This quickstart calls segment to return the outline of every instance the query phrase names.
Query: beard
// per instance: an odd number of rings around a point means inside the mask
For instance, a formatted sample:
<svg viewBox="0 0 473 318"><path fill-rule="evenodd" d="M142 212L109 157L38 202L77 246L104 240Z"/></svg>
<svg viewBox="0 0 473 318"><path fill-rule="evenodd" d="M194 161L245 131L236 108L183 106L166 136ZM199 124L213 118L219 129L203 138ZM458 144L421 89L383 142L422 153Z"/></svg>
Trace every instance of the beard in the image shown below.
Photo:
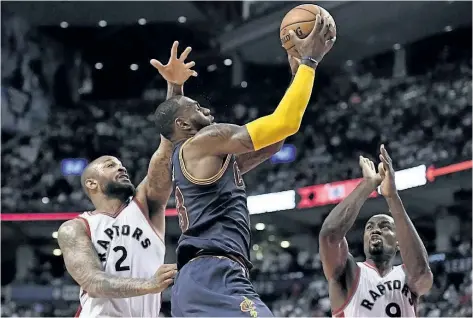
<svg viewBox="0 0 473 318"><path fill-rule="evenodd" d="M369 249L369 253L374 256L379 256L384 254L384 249L382 243L381 244L375 245L370 244Z"/></svg>
<svg viewBox="0 0 473 318"><path fill-rule="evenodd" d="M104 190L104 194L109 197L116 198L122 201L126 201L129 197L134 196L136 192L136 190L133 184L129 183L124 183L114 182L112 181L105 185Z"/></svg>

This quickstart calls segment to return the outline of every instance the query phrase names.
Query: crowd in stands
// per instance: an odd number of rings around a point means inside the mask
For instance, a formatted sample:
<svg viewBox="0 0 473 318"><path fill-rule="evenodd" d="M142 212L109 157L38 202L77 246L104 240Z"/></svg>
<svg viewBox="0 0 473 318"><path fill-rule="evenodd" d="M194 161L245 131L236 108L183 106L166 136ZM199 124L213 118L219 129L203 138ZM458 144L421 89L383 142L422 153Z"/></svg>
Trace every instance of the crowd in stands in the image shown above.
<svg viewBox="0 0 473 318"><path fill-rule="evenodd" d="M305 251L295 251L291 253L278 252L277 256L268 252L264 253L262 261L255 263L259 268L252 273L252 280L261 297L270 307L276 317L330 317L330 303L328 297L328 286L322 272L320 258L318 254L311 255ZM35 261L31 263L27 276L19 280L15 280L10 287L2 287L1 317L72 317L77 310L78 306L77 298L78 289L72 289L73 293L66 290L74 285L72 278L64 271L58 268L58 264L51 264L51 260L40 255L36 255ZM430 292L421 298L418 307L418 317L472 317L471 237L455 243L454 248L445 259L437 259L431 255L431 266L434 276L434 284ZM17 285L48 286L59 291L55 297L54 301L18 302L8 300L13 290ZM163 304L162 316L170 317L170 303L166 300ZM53 263L62 263L58 256ZM354 254L356 258L361 260L361 255Z"/></svg>
<svg viewBox="0 0 473 318"><path fill-rule="evenodd" d="M326 84L322 84L308 108L300 132L286 141L296 146L297 157L295 162L284 164L266 163L245 177L249 194L267 193L358 177L358 155L373 156L381 143L385 143L396 162L397 170L423 164L450 163L470 157L472 149L471 136L471 59L468 52L453 61L442 55L428 71L410 76L376 76L369 69L336 76ZM55 63L46 61L48 54L39 56L41 41L34 41L38 36L27 36L26 44L18 41L14 31L3 31L8 40L1 52L9 58L1 66L9 70L2 73L2 192L2 210L10 212L83 210L90 208L90 204L82 192L78 176L64 176L61 170L61 160L68 158L85 158L90 161L103 154L115 155L122 160L136 184L144 177L150 157L158 145L157 132L154 125L152 113L156 103L141 100L103 103L80 102L77 95L81 88L93 86L82 80L83 85L65 85L77 94L55 93L62 59L53 59ZM216 120L242 123L270 112L284 91L277 94L266 88L277 85L269 81L257 91L221 87L221 100L214 100L213 104L232 104L229 110L220 113L216 110ZM22 102L26 103L22 111L4 109ZM76 71L71 82L78 83L85 71ZM25 127L16 125L10 115L25 123ZM82 65L77 54L77 65ZM16 93L25 96L13 98Z"/></svg>
<svg viewBox="0 0 473 318"><path fill-rule="evenodd" d="M78 54L68 58L61 47L38 34L20 19L10 17L8 21L2 20L2 169L1 184L3 212L78 211L90 209L90 203L82 191L78 176L65 176L61 170L61 161L66 158L85 158L89 160L105 154L115 155L122 160L136 184L145 176L149 160L159 141L152 119L152 111L156 103L141 101L99 103L80 101L80 94L93 88L88 69ZM258 194L359 177L358 154L374 156L380 143L386 143L398 169L424 164L446 164L470 158L472 150L471 128L471 51L452 61L442 56L428 71L400 77L380 76L368 70L346 73L333 79L318 92L310 105L299 133L287 141L297 148L297 161L286 164L265 164L245 177L249 194ZM255 284L277 316L295 317L314 316L328 316L330 311L326 281L321 272L320 259L303 251L292 253L265 254L257 265ZM469 259L469 269L462 273L453 272L442 265L434 266L435 285L419 305L419 316L471 316L471 237L455 245L457 254ZM272 111L283 91L260 90L260 94L249 97L240 90L222 87L223 95L233 103L231 110L222 115L221 119L240 124ZM74 301L19 303L9 300L6 286L2 293L1 317L20 317L73 316L78 304ZM46 262L31 264L31 274L15 284L65 286L74 282L66 272L53 273L51 264ZM278 293L274 281L282 282L283 272L288 283Z"/></svg>

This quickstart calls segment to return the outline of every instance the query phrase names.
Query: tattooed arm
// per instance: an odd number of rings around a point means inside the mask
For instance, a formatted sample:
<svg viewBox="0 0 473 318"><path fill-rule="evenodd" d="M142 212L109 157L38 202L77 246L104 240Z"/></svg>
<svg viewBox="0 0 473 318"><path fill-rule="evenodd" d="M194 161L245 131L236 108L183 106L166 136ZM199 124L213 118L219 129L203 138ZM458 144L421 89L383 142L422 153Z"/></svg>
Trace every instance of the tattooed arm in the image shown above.
<svg viewBox="0 0 473 318"><path fill-rule="evenodd" d="M244 174L250 171L256 167L263 162L269 159L269 158L280 150L284 143L284 140L256 151L243 154L237 156L237 162L241 173Z"/></svg>
<svg viewBox="0 0 473 318"><path fill-rule="evenodd" d="M165 210L172 190L171 171L171 166L170 162L172 153L172 143L161 135L160 145L151 158L147 175L138 187L136 197L145 208L144 213L147 213L152 222L162 239L164 239L165 227ZM183 95L183 85L174 84L168 81L167 86L167 95L166 100L174 96Z"/></svg>
<svg viewBox="0 0 473 318"><path fill-rule="evenodd" d="M159 147L153 155L149 163L147 176L145 178L138 187L136 196L140 202L146 206L144 213L149 213L149 217L151 221L161 238L164 239L165 227L165 210L172 190L171 167L172 143L161 135L161 141Z"/></svg>
<svg viewBox="0 0 473 318"><path fill-rule="evenodd" d="M58 242L63 254L65 264L69 273L74 279L91 297L102 298L126 298L161 292L170 284L175 273L175 265L162 265L155 275L149 279L124 278L105 273L102 269L102 265L90 239L85 223L79 219L73 219L62 224L58 231Z"/></svg>
<svg viewBox="0 0 473 318"><path fill-rule="evenodd" d="M170 99L172 97L180 95L180 96L184 95L183 86L183 85L174 84L169 82L167 84L167 93L166 100Z"/></svg>

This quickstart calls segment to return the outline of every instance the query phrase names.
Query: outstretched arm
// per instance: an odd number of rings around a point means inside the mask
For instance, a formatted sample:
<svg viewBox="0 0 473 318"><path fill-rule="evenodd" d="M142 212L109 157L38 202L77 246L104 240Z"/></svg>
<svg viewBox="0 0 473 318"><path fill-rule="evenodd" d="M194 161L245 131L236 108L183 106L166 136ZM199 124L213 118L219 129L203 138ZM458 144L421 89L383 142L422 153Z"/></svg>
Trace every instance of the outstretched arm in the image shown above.
<svg viewBox="0 0 473 318"><path fill-rule="evenodd" d="M141 203L146 205L149 212L148 216L161 237L161 239L164 239L165 227L165 212L168 200L172 191L171 168L172 143L161 135L161 141L159 147L153 155L149 163L147 175L137 188L137 197Z"/></svg>
<svg viewBox="0 0 473 318"><path fill-rule="evenodd" d="M142 204L146 205L149 212L149 216L153 224L161 236L164 236L165 230L165 210L172 190L171 167L172 143L161 135L161 141L158 148L151 158L146 177L138 187L137 196ZM192 68L196 64L193 62L186 63L185 60L191 52L191 47L187 47L178 58L178 42L175 41L171 49L170 58L166 66L153 58L150 62L159 72L167 82L167 99L184 94L183 87L184 83L192 76L197 76L197 74Z"/></svg>
<svg viewBox="0 0 473 318"><path fill-rule="evenodd" d="M305 39L299 39L292 30L288 33L296 49L302 58L301 64L298 68L294 79L275 111L270 115L262 117L243 126L227 125L223 124L211 125L201 130L191 139L186 147L191 147L193 155L213 155L240 154L258 150L281 141L297 132L301 124L302 118L308 104L312 91L315 75L315 68L332 47L335 41L336 32L331 18L318 15L312 31Z"/></svg>
<svg viewBox="0 0 473 318"><path fill-rule="evenodd" d="M383 169L379 171L384 177L381 187L381 192L386 200L394 220L396 228L396 235L398 240L400 252L405 268L408 280L407 284L411 289L414 292L419 296L426 294L431 288L433 283L433 276L429 264L427 251L412 222L407 214L396 188L395 181L395 173L392 165L392 161L383 144L381 150L380 158L383 164Z"/></svg>
<svg viewBox="0 0 473 318"><path fill-rule="evenodd" d="M244 174L249 171L253 169L263 162L267 160L279 151L280 151L285 141L285 139L273 144L265 147L257 151L243 154L237 156L237 162L241 173ZM288 54L288 60L290 67L292 76L290 84L293 82L299 66L301 62L300 59L294 57Z"/></svg>
<svg viewBox="0 0 473 318"><path fill-rule="evenodd" d="M67 270L74 279L91 297L106 298L125 298L139 296L152 293L157 293L165 289L169 284L165 286L158 284L158 280L148 279L125 278L105 273L102 269L102 265L90 239L85 223L81 220L77 219L73 219L62 224L58 231L58 242L62 252Z"/></svg>
<svg viewBox="0 0 473 318"><path fill-rule="evenodd" d="M285 94L275 111L270 115L262 117L242 126L227 124L217 124L208 126L201 130L190 140L189 145L197 152L213 155L240 154L259 150L271 145L275 144L296 133L301 125L302 118L310 98L314 81L315 73L315 69L308 65L303 64L299 68L293 82Z"/></svg>
<svg viewBox="0 0 473 318"><path fill-rule="evenodd" d="M324 274L328 280L337 279L348 269L354 269L357 267L351 265L356 265L354 259L349 256L348 245L345 237L347 233L353 225L363 204L380 183L380 176L376 172L373 162L360 156L360 165L362 168L364 178L358 186L341 202L332 210L323 223L319 236L319 244L321 260L323 265Z"/></svg>

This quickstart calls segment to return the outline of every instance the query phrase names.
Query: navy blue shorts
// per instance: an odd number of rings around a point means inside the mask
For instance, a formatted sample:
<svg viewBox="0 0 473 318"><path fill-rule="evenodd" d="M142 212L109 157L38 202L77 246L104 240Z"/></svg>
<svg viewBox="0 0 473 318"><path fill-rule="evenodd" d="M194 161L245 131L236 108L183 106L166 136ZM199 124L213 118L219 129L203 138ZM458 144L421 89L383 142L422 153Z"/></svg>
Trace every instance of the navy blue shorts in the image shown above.
<svg viewBox="0 0 473 318"><path fill-rule="evenodd" d="M251 317L274 317L268 308L260 299L246 275L245 270L240 264L226 257L214 256L202 256L192 260L181 268L175 278L172 289L171 306L171 312L173 317Z"/></svg>

